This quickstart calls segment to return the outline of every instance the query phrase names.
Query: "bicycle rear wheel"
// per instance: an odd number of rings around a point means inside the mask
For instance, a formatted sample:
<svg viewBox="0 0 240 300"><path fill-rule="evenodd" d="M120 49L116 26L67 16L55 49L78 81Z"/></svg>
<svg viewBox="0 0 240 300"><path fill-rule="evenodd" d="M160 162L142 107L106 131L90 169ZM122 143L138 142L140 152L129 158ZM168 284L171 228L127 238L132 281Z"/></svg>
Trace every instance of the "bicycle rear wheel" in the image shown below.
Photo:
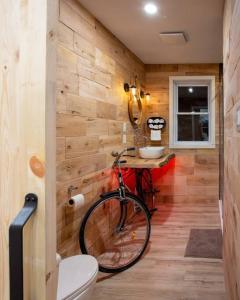
<svg viewBox="0 0 240 300"><path fill-rule="evenodd" d="M147 246L150 236L150 232L151 228L150 223L150 214L144 203L134 195L127 193L125 200L120 200L118 191L105 196L99 200L89 209L84 218L80 229L79 236L80 246L82 253L94 256L98 261L100 271L108 273L114 273L123 271L135 264L142 256Z"/></svg>

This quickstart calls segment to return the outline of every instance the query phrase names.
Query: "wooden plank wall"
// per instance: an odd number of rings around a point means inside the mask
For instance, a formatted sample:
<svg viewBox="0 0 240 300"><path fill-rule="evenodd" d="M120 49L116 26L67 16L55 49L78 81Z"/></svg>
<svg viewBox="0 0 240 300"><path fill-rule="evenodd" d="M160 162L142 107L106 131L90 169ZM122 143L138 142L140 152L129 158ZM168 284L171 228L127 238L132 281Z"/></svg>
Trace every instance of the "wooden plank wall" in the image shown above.
<svg viewBox="0 0 240 300"><path fill-rule="evenodd" d="M111 187L110 167L112 162L111 151L125 147L122 143L122 130L123 122L127 122L128 144L133 145L133 133L128 119L127 98L123 88L123 83L131 79L136 74L144 84L144 64L138 59L75 0L61 1L59 15L59 35L57 77L57 223L58 251L65 257L79 252L78 239L78 234L81 218L92 201L96 200L101 192ZM74 194L81 192L85 195L86 201L84 207L74 210L66 209L65 204L68 199L67 190L70 185L78 187Z"/></svg>
<svg viewBox="0 0 240 300"><path fill-rule="evenodd" d="M216 149L198 149L194 150L172 149L176 154L175 168L170 169L165 175L156 182L160 190L160 201L200 202L207 203L218 201L219 177L219 109L220 105L219 96L219 64L213 64L179 65L146 65L146 90L151 93L151 100L147 110L147 117L160 115L166 119L167 125L163 132L161 144L168 147L169 143L169 76L208 75L212 75L216 77Z"/></svg>
<svg viewBox="0 0 240 300"><path fill-rule="evenodd" d="M239 249L240 241L240 168L240 133L237 129L236 125L237 109L240 105L240 18L240 0L226 0L225 4L224 19L224 101L225 133L225 144L224 171L225 175L224 184L224 252L225 278L229 300L236 300L240 299L240 253Z"/></svg>

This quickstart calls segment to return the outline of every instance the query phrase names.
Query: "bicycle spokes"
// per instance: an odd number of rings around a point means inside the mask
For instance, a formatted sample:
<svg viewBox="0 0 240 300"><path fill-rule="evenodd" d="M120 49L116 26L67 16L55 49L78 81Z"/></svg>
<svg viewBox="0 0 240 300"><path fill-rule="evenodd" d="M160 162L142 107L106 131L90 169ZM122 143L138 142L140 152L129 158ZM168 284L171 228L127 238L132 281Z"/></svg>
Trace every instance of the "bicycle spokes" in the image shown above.
<svg viewBox="0 0 240 300"><path fill-rule="evenodd" d="M119 198L112 198L105 201L104 204L99 204L92 213L90 218L86 224L85 231L85 244L88 253L96 257L100 265L106 268L118 268L123 267L132 262L142 251L144 249L149 232L149 221L145 211L143 209L138 202L131 199L122 203Z"/></svg>

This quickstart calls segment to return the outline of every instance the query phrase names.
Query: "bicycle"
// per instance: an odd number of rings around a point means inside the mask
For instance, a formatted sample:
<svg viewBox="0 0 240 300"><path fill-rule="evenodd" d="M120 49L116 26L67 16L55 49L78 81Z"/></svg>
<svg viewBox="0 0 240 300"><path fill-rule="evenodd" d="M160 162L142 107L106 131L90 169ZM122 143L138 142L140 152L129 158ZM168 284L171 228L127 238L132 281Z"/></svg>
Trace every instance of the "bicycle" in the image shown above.
<svg viewBox="0 0 240 300"><path fill-rule="evenodd" d="M151 215L149 210L144 202L134 194L129 192L124 183L121 168L121 164L126 163L121 158L125 152L135 150L135 148L126 148L120 154L116 153L113 168L117 168L118 172L118 189L101 195L99 200L94 203L89 209L83 219L79 233L79 241L81 250L83 254L89 254L93 256L98 260L99 266L99 270L106 273L114 273L121 272L129 268L139 261L145 251L149 241L151 229L150 219Z"/></svg>

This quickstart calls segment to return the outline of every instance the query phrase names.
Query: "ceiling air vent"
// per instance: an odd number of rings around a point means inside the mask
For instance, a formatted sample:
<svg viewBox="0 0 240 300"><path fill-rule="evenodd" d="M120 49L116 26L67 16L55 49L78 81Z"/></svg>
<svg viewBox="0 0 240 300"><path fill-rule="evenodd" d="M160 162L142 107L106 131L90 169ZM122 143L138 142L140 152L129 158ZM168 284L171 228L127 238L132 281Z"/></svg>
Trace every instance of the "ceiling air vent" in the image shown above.
<svg viewBox="0 0 240 300"><path fill-rule="evenodd" d="M185 33L183 32L164 32L160 33L160 38L163 43L175 45L181 45L187 43L187 39Z"/></svg>

